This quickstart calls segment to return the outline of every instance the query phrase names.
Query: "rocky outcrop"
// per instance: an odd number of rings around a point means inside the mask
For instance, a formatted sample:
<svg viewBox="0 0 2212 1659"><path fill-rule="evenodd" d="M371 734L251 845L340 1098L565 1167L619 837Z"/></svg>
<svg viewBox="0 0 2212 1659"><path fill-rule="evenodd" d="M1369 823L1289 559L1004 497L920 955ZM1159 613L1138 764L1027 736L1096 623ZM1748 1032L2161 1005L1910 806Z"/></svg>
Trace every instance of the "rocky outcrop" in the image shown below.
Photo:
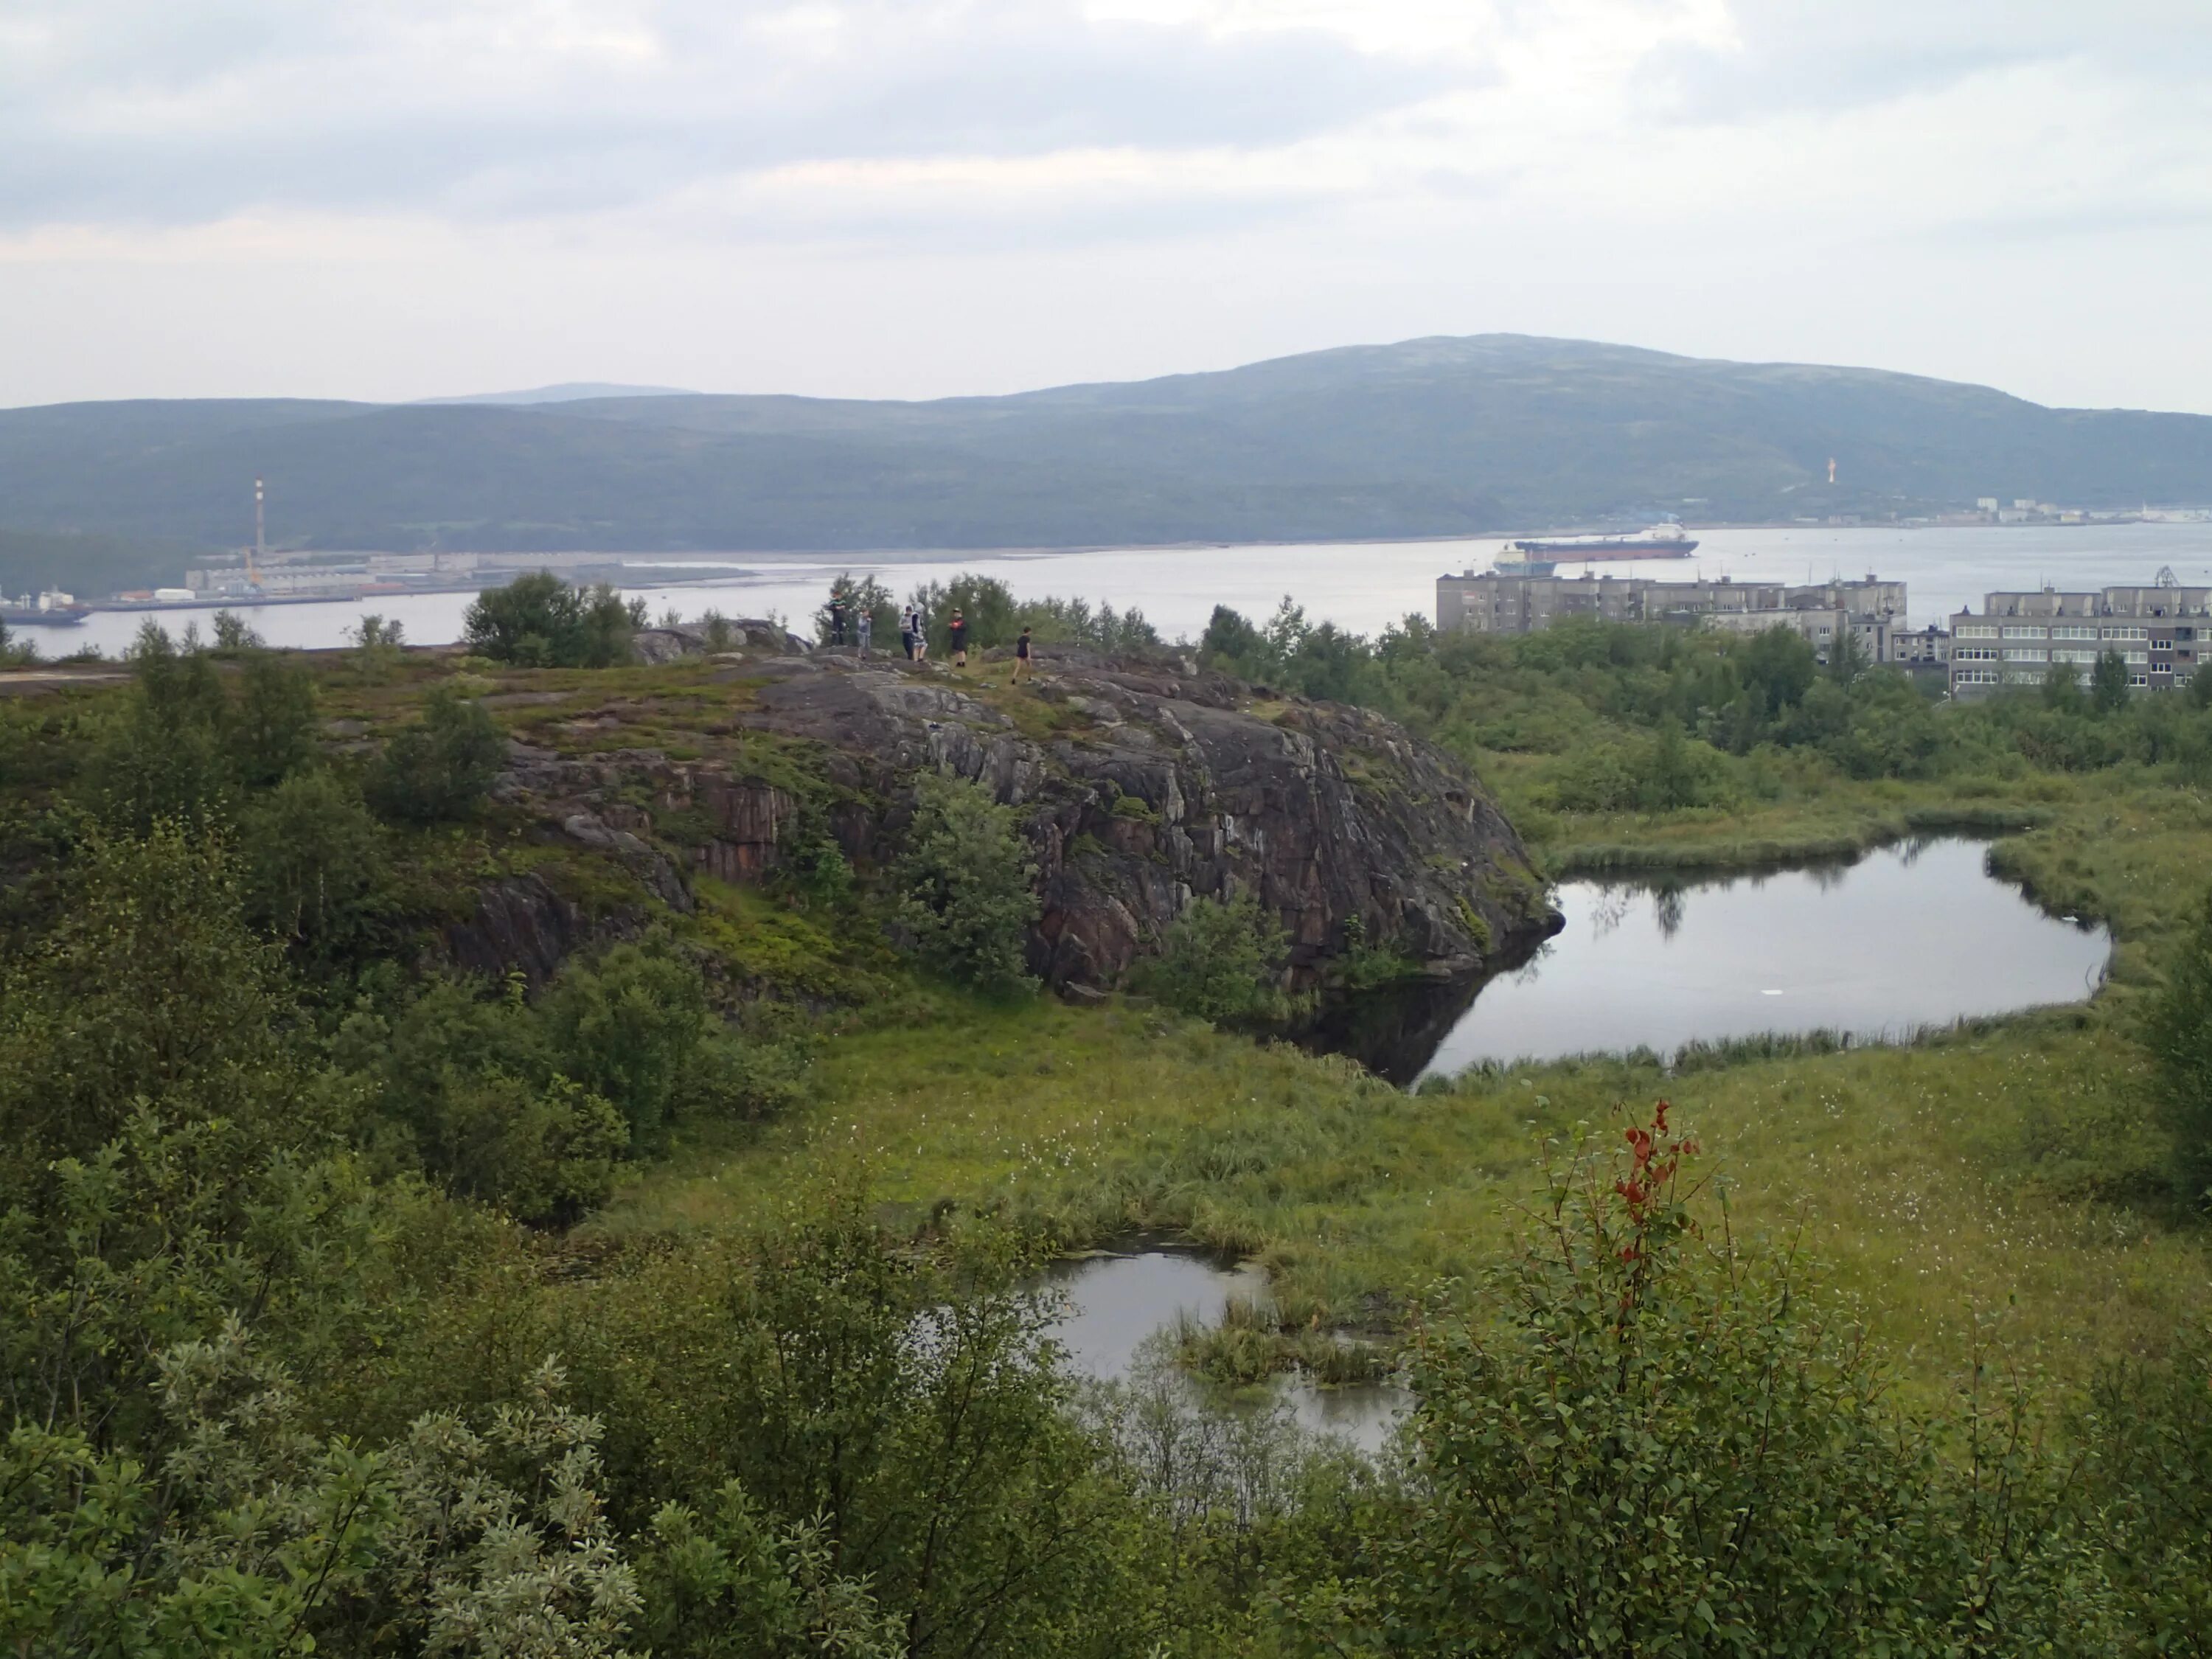
<svg viewBox="0 0 2212 1659"><path fill-rule="evenodd" d="M660 664L703 653L760 652L787 655L800 655L812 649L811 643L771 621L754 618L724 619L718 631L697 622L638 629L632 634L632 652L636 659L646 664Z"/></svg>
<svg viewBox="0 0 2212 1659"><path fill-rule="evenodd" d="M445 945L454 965L465 973L501 977L512 971L522 972L533 987L543 987L570 955L590 941L595 930L579 906L560 896L542 878L533 875L489 883L478 889L474 913L469 921L449 924L444 930Z"/></svg>
<svg viewBox="0 0 2212 1659"><path fill-rule="evenodd" d="M1396 951L1439 978L1476 973L1557 925L1524 848L1480 783L1461 764L1371 713L1269 695L1174 661L1133 664L1056 657L1044 678L1012 692L948 671L820 653L746 661L730 728L773 744L783 772L765 776L738 754L684 762L642 747L573 758L519 745L501 793L532 802L580 842L605 845L637 871L648 833L699 872L746 881L771 873L799 836L831 835L863 868L895 858L912 811L914 775L924 769L976 781L1021 812L1036 856L1042 911L1029 946L1032 970L1056 987L1098 987L1115 982L1193 900L1250 893L1280 917L1291 939L1293 978L1309 984L1356 941Z"/></svg>

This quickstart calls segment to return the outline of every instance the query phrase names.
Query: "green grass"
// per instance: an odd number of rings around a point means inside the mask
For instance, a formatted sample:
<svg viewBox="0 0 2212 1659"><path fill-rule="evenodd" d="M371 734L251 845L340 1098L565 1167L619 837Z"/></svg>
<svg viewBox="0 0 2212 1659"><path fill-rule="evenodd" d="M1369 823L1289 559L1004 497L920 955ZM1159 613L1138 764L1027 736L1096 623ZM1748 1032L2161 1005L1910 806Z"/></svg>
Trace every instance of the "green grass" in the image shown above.
<svg viewBox="0 0 2212 1659"><path fill-rule="evenodd" d="M1155 1228L1261 1257L1285 1325L1370 1325L1440 1279L1469 1277L1509 1247L1522 1223L1516 1207L1540 1187L1545 1152L1585 1123L1610 1137L1615 1112L1667 1094L1705 1146L1704 1161L1740 1230L1813 1252L1911 1370L1932 1382L1968 1362L1978 1314L2002 1311L2008 1334L2068 1372L2102 1353L2155 1352L2184 1310L2212 1308L2212 1259L2203 1237L2137 1206L2163 1148L2145 1122L2141 1060L2105 1021L2069 1013L2013 1022L1949 1044L1761 1060L1676 1078L1613 1061L1525 1067L1409 1097L1336 1061L1248 1043L1130 1005L1085 1012L1042 1002L1012 1007L966 1006L928 1030L879 1030L829 1042L817 1065L815 1105L762 1131L696 1137L636 1180L596 1226L611 1232L685 1231L742 1223L788 1192L861 1166L891 1216L915 1224L942 1204L982 1206L1023 1220L1066 1247Z"/></svg>
<svg viewBox="0 0 2212 1659"><path fill-rule="evenodd" d="M772 1126L696 1134L634 1182L593 1227L614 1237L738 1225L784 1194L860 1166L892 1218L916 1226L947 1205L997 1210L1068 1249L1155 1229L1258 1257L1272 1274L1279 1356L1311 1344L1315 1329L1385 1330L1440 1279L1471 1280L1512 1246L1547 1165L1578 1133L1617 1136L1619 1117L1666 1095L1705 1146L1700 1164L1738 1231L1811 1254L1920 1387L1940 1387L1971 1363L1984 1319L2057 1372L2078 1377L2105 1355L2157 1352L2181 1318L2212 1313L2212 1236L2172 1212L2149 1077L2130 1036L2141 991L2212 866L2212 803L2158 774L2128 766L2081 778L2046 774L1946 787L1800 775L1786 797L1735 812L1533 817L1535 850L1551 870L1744 865L1819 851L1850 854L1904 835L1965 830L1996 836L1994 862L2061 911L2108 920L2119 940L2112 984L2089 1006L1979 1024L1905 1047L1845 1048L1809 1039L1717 1045L1669 1076L1655 1064L1600 1059L1492 1070L1409 1097L1338 1060L1227 1036L1133 1002L1082 1012L1045 1001L999 1006L939 999L939 1015L829 1037L818 1051L811 1104ZM1249 1371L1266 1334L1240 1329L1187 1344L1202 1369Z"/></svg>
<svg viewBox="0 0 2212 1659"><path fill-rule="evenodd" d="M1270 1309L1186 1343L1200 1368L1239 1376L1286 1356L1328 1362L1332 1328L1382 1337L1440 1279L1471 1280L1512 1245L1547 1161L1584 1125L1601 1136L1664 1093L1705 1146L1701 1163L1739 1229L1812 1254L1915 1378L1932 1387L1967 1364L1982 1314L2057 1370L2077 1376L2102 1354L2156 1352L2179 1318L2212 1310L2212 1245L2165 1208L2148 1081L2128 1032L2170 936L2212 870L2212 801L2142 767L1935 782L1856 781L1788 759L1741 806L1654 815L1557 813L1541 806L1542 757L1488 756L1483 769L1550 873L1727 867L1854 853L1905 835L1964 830L1995 836L1994 862L2058 911L2108 920L2120 940L2112 984L2089 1008L1988 1024L1902 1048L1838 1048L1810 1039L1716 1045L1675 1071L1606 1059L1494 1070L1409 1097L1339 1061L1220 1034L1131 1001L1079 1011L1046 1000L992 1006L920 985L860 921L800 912L755 890L700 882L698 913L675 924L720 958L734 1004L796 1009L815 1040L809 1103L775 1123L690 1129L574 1241L577 1246L743 1226L793 1193L860 1165L890 1218L918 1227L947 1205L1000 1211L1069 1249L1145 1229L1258 1256L1273 1280ZM739 726L757 684L723 666L598 672L477 671L508 729L577 755L621 746L712 757L818 800L828 793L819 749ZM430 864L497 873L532 866L596 904L642 899L628 873L491 820L422 850ZM325 714L384 722L405 717L447 669L416 659L373 684L334 661L323 674ZM1089 719L1051 698L977 675L963 685L1036 738L1079 735ZM665 828L681 844L702 827L678 818ZM1376 1363L1365 1350L1345 1350L1347 1368Z"/></svg>

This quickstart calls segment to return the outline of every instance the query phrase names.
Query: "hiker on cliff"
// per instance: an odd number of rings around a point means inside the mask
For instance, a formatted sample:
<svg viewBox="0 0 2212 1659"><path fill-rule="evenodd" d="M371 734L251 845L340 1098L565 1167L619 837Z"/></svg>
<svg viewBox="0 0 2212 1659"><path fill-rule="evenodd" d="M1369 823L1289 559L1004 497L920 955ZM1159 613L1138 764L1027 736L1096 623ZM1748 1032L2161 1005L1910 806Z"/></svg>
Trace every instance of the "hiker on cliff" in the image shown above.
<svg viewBox="0 0 2212 1659"><path fill-rule="evenodd" d="M1025 672L1033 669L1031 653L1031 629L1024 625L1016 643L1013 668L1009 685L1018 684Z"/></svg>
<svg viewBox="0 0 2212 1659"><path fill-rule="evenodd" d="M846 641L847 603L842 597L833 595L828 605L830 627L830 644L834 647L842 647Z"/></svg>
<svg viewBox="0 0 2212 1659"><path fill-rule="evenodd" d="M910 604L901 614L901 641L907 660L915 660L915 629L916 617L914 607Z"/></svg>
<svg viewBox="0 0 2212 1659"><path fill-rule="evenodd" d="M968 625L961 611L956 607L949 623L950 645L955 668L963 668L967 662L967 637Z"/></svg>
<svg viewBox="0 0 2212 1659"><path fill-rule="evenodd" d="M927 631L927 617L921 606L917 604L913 610L913 622L915 644L915 657L917 661L926 661L928 644Z"/></svg>
<svg viewBox="0 0 2212 1659"><path fill-rule="evenodd" d="M860 657L866 659L872 645L872 614L871 610L864 606L858 611L855 623L855 633Z"/></svg>

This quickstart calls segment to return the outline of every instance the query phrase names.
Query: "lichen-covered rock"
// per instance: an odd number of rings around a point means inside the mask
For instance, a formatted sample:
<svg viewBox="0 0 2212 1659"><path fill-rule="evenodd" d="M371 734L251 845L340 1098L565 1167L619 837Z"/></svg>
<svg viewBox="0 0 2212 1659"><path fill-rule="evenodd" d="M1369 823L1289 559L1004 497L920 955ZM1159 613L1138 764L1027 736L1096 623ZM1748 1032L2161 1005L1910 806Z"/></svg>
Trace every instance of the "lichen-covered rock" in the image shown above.
<svg viewBox="0 0 2212 1659"><path fill-rule="evenodd" d="M771 874L800 836L830 836L863 868L894 860L911 816L915 775L926 769L974 781L1021 812L1036 858L1042 908L1028 947L1031 970L1057 988L1114 984L1194 900L1251 893L1280 918L1291 940L1293 981L1310 985L1356 940L1396 951L1440 978L1477 972L1557 925L1524 848L1479 781L1461 764L1375 714L1335 705L1274 697L1190 665L1055 657L1044 678L1010 691L998 677L817 653L746 663L732 689L728 751L683 762L642 746L573 757L518 744L497 793L619 858L655 891L663 889L639 854L649 835L698 872L749 881ZM763 775L746 758L746 742L805 760L805 775Z"/></svg>

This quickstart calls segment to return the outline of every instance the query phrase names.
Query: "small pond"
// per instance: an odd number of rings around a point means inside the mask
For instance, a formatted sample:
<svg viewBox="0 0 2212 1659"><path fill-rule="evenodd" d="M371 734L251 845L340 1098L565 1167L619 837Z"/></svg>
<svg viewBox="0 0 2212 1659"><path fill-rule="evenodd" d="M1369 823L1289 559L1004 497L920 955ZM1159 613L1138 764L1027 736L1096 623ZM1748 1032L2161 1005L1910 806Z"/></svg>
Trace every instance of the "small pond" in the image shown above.
<svg viewBox="0 0 2212 1659"><path fill-rule="evenodd" d="M1069 1311L1054 1333L1068 1351L1070 1365L1078 1372L1103 1380L1126 1380L1139 1364L1140 1348L1156 1334L1172 1330L1183 1317L1207 1325L1218 1322L1231 1297L1263 1301L1268 1290L1266 1273L1253 1264L1224 1264L1183 1249L1145 1249L1128 1254L1099 1255L1064 1262L1051 1275L1051 1284L1066 1297ZM1273 1383L1271 1396L1287 1405L1301 1427L1338 1435L1369 1453L1379 1450L1411 1400L1405 1389L1387 1384L1320 1387L1297 1376L1284 1376Z"/></svg>
<svg viewBox="0 0 2212 1659"><path fill-rule="evenodd" d="M1827 1030L1858 1042L1893 1041L1965 1019L2087 1000L2101 983L2112 942L2105 929L2043 912L2017 886L1990 873L1982 842L1950 837L1899 843L1853 861L1756 873L1564 883L1552 895L1566 926L1523 962L1482 981L1394 990L1333 1012L1318 1045L1351 1054L1401 1085L1486 1063L1646 1048L1668 1057L1690 1042Z"/></svg>

